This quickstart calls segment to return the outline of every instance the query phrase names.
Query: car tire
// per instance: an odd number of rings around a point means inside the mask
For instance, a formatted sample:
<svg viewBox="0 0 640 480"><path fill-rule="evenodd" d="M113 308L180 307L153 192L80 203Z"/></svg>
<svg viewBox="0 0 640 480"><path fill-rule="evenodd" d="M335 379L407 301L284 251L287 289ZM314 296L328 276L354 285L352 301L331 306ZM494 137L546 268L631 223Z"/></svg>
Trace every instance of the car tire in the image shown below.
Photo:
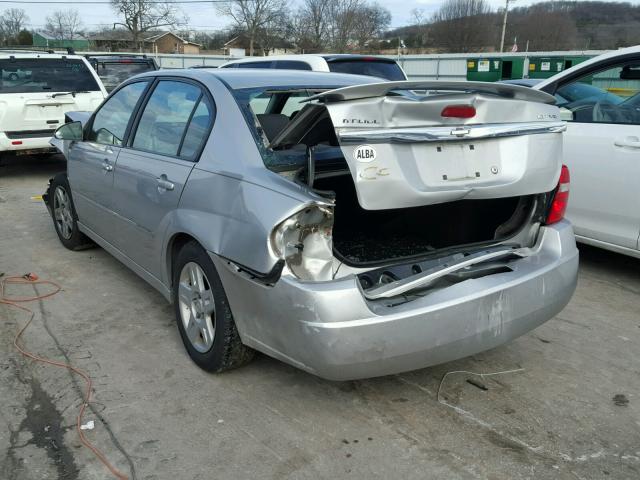
<svg viewBox="0 0 640 480"><path fill-rule="evenodd" d="M50 210L56 232L62 244L67 248L75 251L85 249L93 246L91 240L79 230L77 221L78 219L66 174L62 173L54 177L49 187L49 200Z"/></svg>
<svg viewBox="0 0 640 480"><path fill-rule="evenodd" d="M254 357L254 351L241 342L222 283L213 263L204 249L196 241L190 241L181 248L173 263L173 296L176 319L181 337L191 359L200 367L209 372L220 372L243 366Z"/></svg>

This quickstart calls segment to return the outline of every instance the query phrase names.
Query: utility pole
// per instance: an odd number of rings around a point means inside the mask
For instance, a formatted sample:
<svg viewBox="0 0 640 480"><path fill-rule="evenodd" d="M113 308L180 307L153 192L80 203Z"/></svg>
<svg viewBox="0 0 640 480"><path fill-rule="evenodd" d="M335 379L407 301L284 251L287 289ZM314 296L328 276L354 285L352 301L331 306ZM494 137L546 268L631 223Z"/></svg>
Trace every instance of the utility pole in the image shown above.
<svg viewBox="0 0 640 480"><path fill-rule="evenodd" d="M508 11L509 2L516 1L514 0L505 0L505 6L503 20L501 39L500 48L500 52L504 52L504 42L506 30Z"/></svg>

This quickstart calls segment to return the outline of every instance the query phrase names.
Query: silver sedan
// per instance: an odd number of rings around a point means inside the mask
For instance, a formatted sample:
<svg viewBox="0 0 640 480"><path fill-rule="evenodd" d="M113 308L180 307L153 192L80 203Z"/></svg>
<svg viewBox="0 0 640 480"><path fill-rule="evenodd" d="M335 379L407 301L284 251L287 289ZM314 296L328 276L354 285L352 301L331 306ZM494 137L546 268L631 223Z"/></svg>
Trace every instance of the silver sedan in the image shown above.
<svg viewBox="0 0 640 480"><path fill-rule="evenodd" d="M374 83L374 78L315 72L226 70L158 71L134 77L117 88L93 114L68 114L75 120L59 128L53 142L67 157L67 171L52 179L45 197L61 242L71 250L98 244L156 288L175 306L178 328L190 357L203 369L218 372L247 363L255 349L324 378L342 380L383 375L441 363L498 346L549 320L566 305L575 289L578 257L571 225L563 217L569 193L569 172L561 165L562 123L550 95L522 87L475 83L411 82Z"/></svg>

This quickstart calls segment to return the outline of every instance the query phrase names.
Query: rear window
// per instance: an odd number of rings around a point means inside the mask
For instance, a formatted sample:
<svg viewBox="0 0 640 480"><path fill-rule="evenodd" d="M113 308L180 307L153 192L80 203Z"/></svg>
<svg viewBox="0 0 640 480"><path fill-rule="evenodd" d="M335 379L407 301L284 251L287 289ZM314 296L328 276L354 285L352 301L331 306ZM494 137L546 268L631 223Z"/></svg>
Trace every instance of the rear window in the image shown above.
<svg viewBox="0 0 640 480"><path fill-rule="evenodd" d="M96 70L104 85L108 92L112 90L121 83L137 74L155 70L154 66L149 62L99 62L96 64Z"/></svg>
<svg viewBox="0 0 640 480"><path fill-rule="evenodd" d="M311 67L308 63L300 61L285 60L281 60L276 62L276 69L282 69L299 70L312 71Z"/></svg>
<svg viewBox="0 0 640 480"><path fill-rule="evenodd" d="M272 66L273 62L269 61L259 61L257 62L244 62L237 64L237 68L249 68L270 69Z"/></svg>
<svg viewBox="0 0 640 480"><path fill-rule="evenodd" d="M364 59L359 59L355 60L346 60L332 61L328 62L330 72L363 75L378 77L388 80L395 81L400 81L406 79L400 67L394 62L388 62L376 60Z"/></svg>
<svg viewBox="0 0 640 480"><path fill-rule="evenodd" d="M20 93L74 91L99 91L100 89L87 64L78 59L61 59L35 58L31 59L0 59L0 93Z"/></svg>

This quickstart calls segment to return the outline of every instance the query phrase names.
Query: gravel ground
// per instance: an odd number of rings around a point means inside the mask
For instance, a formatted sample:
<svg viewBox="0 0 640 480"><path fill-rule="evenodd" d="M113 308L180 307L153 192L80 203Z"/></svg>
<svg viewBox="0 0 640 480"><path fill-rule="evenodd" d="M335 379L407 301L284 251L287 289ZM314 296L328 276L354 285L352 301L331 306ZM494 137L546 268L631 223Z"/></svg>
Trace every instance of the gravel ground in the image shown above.
<svg viewBox="0 0 640 480"><path fill-rule="evenodd" d="M260 354L248 367L220 375L206 374L189 361L179 337L171 309L158 293L100 248L71 253L60 245L42 201L30 198L43 192L48 178L65 167L58 158L4 157L0 164L0 271L8 275L32 272L63 285L62 293L32 305L36 318L24 337L28 349L59 360L68 360L91 373L95 383L94 403L84 417L97 425L85 434L131 479L315 479L358 478L534 479L640 479L640 261L582 246L578 289L568 308L543 326L505 346L463 360L400 375L343 383L324 381ZM66 372L23 359L12 347L16 329L26 321L26 315L0 305L0 414L5 426L0 431L0 478L11 480L56 479L109 479L111 474L80 443L74 425L83 385ZM484 378L485 391L470 383L466 374L443 375L451 371L495 372L519 368L523 371Z"/></svg>

